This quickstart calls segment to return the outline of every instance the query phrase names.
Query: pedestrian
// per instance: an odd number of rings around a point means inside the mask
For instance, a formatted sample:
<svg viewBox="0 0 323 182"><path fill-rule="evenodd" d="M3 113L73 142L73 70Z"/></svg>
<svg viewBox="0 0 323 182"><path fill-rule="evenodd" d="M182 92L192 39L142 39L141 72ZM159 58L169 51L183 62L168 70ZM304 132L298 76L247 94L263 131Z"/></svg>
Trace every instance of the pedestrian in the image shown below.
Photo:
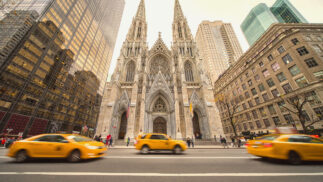
<svg viewBox="0 0 323 182"><path fill-rule="evenodd" d="M216 143L216 135L214 135L214 139Z"/></svg>
<svg viewBox="0 0 323 182"><path fill-rule="evenodd" d="M106 142L106 146L109 146L110 138L111 140L111 135L109 135L111 134L107 135Z"/></svg>
<svg viewBox="0 0 323 182"><path fill-rule="evenodd" d="M130 137L128 137L127 140L127 148L129 145L130 141Z"/></svg>
<svg viewBox="0 0 323 182"><path fill-rule="evenodd" d="M113 147L112 146L112 142L113 142L112 136L110 137L109 146Z"/></svg>
<svg viewBox="0 0 323 182"><path fill-rule="evenodd" d="M187 146L190 147L191 141L189 137L187 137L187 141L185 142L187 142Z"/></svg>
<svg viewBox="0 0 323 182"><path fill-rule="evenodd" d="M5 138L2 138L1 142L1 146L5 146L6 140Z"/></svg>
<svg viewBox="0 0 323 182"><path fill-rule="evenodd" d="M232 142L232 147L233 147L237 146L235 144L235 138L233 137L231 138Z"/></svg>
<svg viewBox="0 0 323 182"><path fill-rule="evenodd" d="M242 139L238 138L238 145L239 149L241 145L241 140Z"/></svg>
<svg viewBox="0 0 323 182"><path fill-rule="evenodd" d="M222 143L224 148L227 148L225 147L229 148L227 145L225 137L222 137L222 139L221 143Z"/></svg>

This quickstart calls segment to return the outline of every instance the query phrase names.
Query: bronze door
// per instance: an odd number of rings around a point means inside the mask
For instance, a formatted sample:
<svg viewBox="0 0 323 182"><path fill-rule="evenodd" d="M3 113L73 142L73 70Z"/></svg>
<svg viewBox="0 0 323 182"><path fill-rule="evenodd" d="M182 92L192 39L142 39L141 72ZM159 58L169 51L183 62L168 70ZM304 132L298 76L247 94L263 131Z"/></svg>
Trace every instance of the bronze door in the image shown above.
<svg viewBox="0 0 323 182"><path fill-rule="evenodd" d="M121 117L120 127L119 132L118 139L124 139L125 135L126 135L127 127L127 121L126 112L124 112Z"/></svg>
<svg viewBox="0 0 323 182"><path fill-rule="evenodd" d="M194 112L194 115L192 119L193 125L193 131L195 138L200 139L202 138L200 130L199 120L198 116L196 112Z"/></svg>
<svg viewBox="0 0 323 182"><path fill-rule="evenodd" d="M167 124L165 120L162 118L160 117L156 119L155 120L153 124L153 132L156 133L160 133L167 134Z"/></svg>

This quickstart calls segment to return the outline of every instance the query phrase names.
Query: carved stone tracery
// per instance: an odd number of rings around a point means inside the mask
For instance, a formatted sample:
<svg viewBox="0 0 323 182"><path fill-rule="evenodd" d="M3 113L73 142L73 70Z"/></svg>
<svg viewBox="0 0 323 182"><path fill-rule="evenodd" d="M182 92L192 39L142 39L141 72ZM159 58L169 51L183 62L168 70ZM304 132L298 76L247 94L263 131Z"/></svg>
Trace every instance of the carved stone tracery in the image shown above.
<svg viewBox="0 0 323 182"><path fill-rule="evenodd" d="M167 112L167 108L165 102L160 98L159 97L155 103L154 107L153 108L153 112Z"/></svg>

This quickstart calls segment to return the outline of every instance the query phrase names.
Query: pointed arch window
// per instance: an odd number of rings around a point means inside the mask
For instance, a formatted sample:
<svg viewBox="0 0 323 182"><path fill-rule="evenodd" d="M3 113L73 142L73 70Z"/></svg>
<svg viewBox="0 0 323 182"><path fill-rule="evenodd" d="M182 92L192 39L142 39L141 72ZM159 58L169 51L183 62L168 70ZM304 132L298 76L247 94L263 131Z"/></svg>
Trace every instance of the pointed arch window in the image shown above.
<svg viewBox="0 0 323 182"><path fill-rule="evenodd" d="M182 31L180 23L178 23L178 30L179 38L182 38Z"/></svg>
<svg viewBox="0 0 323 182"><path fill-rule="evenodd" d="M135 66L135 64L132 60L129 64L128 62L127 69L126 82L133 82L134 80Z"/></svg>
<svg viewBox="0 0 323 182"><path fill-rule="evenodd" d="M153 110L153 112L167 112L167 108L165 103L163 99L159 98L158 98L154 105Z"/></svg>
<svg viewBox="0 0 323 182"><path fill-rule="evenodd" d="M185 78L187 82L193 82L194 80L193 74L192 67L191 63L188 61L187 60L184 66L185 72Z"/></svg>
<svg viewBox="0 0 323 182"><path fill-rule="evenodd" d="M141 22L138 28L137 37L138 38L142 37L141 36L141 31L142 27L141 29L142 25Z"/></svg>

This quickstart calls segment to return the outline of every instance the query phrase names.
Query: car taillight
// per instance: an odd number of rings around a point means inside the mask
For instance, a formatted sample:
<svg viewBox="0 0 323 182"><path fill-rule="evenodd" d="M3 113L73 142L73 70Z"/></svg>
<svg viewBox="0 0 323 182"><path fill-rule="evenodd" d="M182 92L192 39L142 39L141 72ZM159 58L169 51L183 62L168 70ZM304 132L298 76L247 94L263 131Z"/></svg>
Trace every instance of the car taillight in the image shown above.
<svg viewBox="0 0 323 182"><path fill-rule="evenodd" d="M272 147L274 145L271 143L264 143L263 146L266 147Z"/></svg>
<svg viewBox="0 0 323 182"><path fill-rule="evenodd" d="M249 143L245 143L245 146L248 147L251 145Z"/></svg>

